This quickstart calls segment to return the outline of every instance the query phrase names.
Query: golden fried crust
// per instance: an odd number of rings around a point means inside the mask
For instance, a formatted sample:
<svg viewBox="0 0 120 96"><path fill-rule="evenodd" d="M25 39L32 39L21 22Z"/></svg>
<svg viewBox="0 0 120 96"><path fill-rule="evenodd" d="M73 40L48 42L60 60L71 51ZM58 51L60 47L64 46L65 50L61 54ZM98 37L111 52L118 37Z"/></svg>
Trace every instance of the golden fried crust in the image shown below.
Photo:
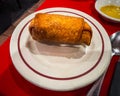
<svg viewBox="0 0 120 96"><path fill-rule="evenodd" d="M33 39L38 40L36 41L47 42L59 43L70 44L77 44L86 43L88 46L90 43L92 34L91 36L91 28L86 22L85 23L83 18L82 18L67 16L60 15L54 14L39 13L37 14L36 14L35 18L33 18L31 22L29 27L30 33ZM84 30L88 32L87 34L85 31L84 35L82 35ZM81 40L84 39L86 40ZM87 41L88 40L90 41Z"/></svg>

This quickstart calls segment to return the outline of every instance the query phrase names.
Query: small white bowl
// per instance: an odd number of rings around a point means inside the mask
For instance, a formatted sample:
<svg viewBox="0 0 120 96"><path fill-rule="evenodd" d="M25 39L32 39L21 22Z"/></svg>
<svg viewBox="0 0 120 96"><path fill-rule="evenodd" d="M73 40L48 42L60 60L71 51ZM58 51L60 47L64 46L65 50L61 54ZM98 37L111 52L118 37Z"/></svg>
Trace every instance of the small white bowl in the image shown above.
<svg viewBox="0 0 120 96"><path fill-rule="evenodd" d="M102 7L108 5L113 5L120 6L120 0L97 0L95 4L95 8L98 13L106 20L111 22L120 23L120 19L117 19L109 16L103 13L100 9Z"/></svg>

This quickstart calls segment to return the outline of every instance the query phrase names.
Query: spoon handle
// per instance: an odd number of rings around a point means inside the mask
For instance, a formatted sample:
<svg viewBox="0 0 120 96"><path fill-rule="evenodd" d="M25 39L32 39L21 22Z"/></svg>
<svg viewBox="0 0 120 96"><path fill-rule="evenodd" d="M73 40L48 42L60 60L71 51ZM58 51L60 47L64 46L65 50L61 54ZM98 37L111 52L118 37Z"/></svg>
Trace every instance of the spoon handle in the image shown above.
<svg viewBox="0 0 120 96"><path fill-rule="evenodd" d="M112 78L111 85L110 85L110 89L109 89L109 96L120 96L120 61L119 61L116 63L116 66L115 66L115 71ZM119 59L120 60L120 59Z"/></svg>

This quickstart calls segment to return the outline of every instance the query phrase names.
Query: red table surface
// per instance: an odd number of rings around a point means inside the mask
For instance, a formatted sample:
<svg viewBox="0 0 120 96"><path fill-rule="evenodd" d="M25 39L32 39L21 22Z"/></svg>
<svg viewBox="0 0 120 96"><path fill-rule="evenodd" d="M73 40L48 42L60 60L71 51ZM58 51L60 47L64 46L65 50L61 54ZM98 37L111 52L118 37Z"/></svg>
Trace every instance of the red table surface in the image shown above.
<svg viewBox="0 0 120 96"><path fill-rule="evenodd" d="M63 92L53 91L41 88L36 86L32 84L26 80L17 72L12 63L9 50L10 40L10 36L0 47L0 96L86 96L86 95L88 91L92 86L92 84L88 86L81 89L76 90L72 91ZM94 7L95 1L96 0L47 0L35 11L40 10L45 8L56 7L64 7L73 8L84 12L88 14L94 18L101 23L106 30L108 34L109 35L110 35L116 31L120 30L120 23L111 23L106 21L102 19L98 13L96 11ZM118 59L117 55L116 57L112 58L110 65L107 72L101 88L100 95L101 96L107 96L110 84L111 78L112 77L115 65Z"/></svg>

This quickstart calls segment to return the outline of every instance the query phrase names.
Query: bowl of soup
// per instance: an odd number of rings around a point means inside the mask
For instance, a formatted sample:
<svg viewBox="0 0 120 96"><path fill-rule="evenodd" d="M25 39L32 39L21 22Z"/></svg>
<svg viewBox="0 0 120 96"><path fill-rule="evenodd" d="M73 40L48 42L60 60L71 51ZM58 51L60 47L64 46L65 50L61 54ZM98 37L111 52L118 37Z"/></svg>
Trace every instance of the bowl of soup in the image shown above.
<svg viewBox="0 0 120 96"><path fill-rule="evenodd" d="M120 23L120 0L97 0L95 4L95 8L98 13L106 20L112 22Z"/></svg>

